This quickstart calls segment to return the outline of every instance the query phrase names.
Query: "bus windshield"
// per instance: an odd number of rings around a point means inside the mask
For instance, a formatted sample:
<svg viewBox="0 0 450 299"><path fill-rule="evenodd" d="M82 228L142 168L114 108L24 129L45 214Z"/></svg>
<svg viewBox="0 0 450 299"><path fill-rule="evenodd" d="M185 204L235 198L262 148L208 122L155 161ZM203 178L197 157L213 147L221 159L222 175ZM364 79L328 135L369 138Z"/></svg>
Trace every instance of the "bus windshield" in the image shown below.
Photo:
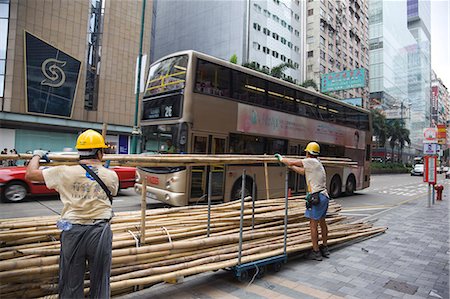
<svg viewBox="0 0 450 299"><path fill-rule="evenodd" d="M149 73L149 77L146 92L144 98L146 97L164 93L167 92L183 89L185 85L186 69L187 69L188 57L187 55L178 56L169 58L151 66Z"/></svg>
<svg viewBox="0 0 450 299"><path fill-rule="evenodd" d="M157 154L173 154L182 153L186 151L186 145L187 131L186 124L182 123L183 124L163 125L155 125L143 126L142 131L142 147L141 149L142 153Z"/></svg>

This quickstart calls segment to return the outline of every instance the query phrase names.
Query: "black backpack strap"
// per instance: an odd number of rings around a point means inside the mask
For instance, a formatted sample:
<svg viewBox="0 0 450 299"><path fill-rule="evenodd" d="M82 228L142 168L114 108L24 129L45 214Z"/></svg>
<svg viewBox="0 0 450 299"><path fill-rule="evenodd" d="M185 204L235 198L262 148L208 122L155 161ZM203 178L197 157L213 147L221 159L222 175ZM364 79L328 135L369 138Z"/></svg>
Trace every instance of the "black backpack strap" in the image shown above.
<svg viewBox="0 0 450 299"><path fill-rule="evenodd" d="M112 206L113 201L113 197L110 191L103 181L99 178L97 174L85 164L81 164L80 162L80 166L84 168L97 182L102 188L105 192L109 199Z"/></svg>

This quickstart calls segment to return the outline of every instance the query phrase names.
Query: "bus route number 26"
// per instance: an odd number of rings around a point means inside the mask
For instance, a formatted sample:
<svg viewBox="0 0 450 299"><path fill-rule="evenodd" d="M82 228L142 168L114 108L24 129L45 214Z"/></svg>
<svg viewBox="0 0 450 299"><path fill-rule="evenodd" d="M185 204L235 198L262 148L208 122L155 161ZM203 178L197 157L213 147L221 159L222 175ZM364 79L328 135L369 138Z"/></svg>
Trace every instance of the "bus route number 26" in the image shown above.
<svg viewBox="0 0 450 299"><path fill-rule="evenodd" d="M169 117L169 118L173 116L173 112L171 111L173 111L172 106L165 106L164 109L164 117Z"/></svg>

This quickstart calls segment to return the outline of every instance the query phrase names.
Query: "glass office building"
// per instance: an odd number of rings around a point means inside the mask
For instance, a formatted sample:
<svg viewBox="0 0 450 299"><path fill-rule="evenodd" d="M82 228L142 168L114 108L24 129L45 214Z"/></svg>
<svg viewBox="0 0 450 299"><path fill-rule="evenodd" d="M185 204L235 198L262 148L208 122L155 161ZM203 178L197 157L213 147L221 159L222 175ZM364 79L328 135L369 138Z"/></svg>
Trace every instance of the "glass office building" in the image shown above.
<svg viewBox="0 0 450 299"><path fill-rule="evenodd" d="M392 1L372 0L369 4L369 17L370 79L369 84L371 108L386 110L399 109L396 117L403 120L410 131L410 136L412 143L408 153L412 155L418 154L422 149L423 128L430 126L430 82L431 70L430 47L430 37L428 28L430 28L430 5L428 1L412 1L408 0ZM415 9L414 3L418 4Z"/></svg>

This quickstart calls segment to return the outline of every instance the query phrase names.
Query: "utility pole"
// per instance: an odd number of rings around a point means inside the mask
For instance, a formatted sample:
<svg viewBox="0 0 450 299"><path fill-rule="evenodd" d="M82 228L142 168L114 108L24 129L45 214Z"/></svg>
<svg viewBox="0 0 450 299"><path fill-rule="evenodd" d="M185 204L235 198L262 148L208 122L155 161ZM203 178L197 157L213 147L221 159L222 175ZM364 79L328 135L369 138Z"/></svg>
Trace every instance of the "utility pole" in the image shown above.
<svg viewBox="0 0 450 299"><path fill-rule="evenodd" d="M139 48L138 65L136 93L135 102L135 107L134 124L132 133L131 148L131 153L136 155L137 151L137 139L140 134L140 130L138 126L139 101L140 89L140 84L142 57L143 40L145 16L146 0L142 0L143 2L142 8L141 23L140 39Z"/></svg>

